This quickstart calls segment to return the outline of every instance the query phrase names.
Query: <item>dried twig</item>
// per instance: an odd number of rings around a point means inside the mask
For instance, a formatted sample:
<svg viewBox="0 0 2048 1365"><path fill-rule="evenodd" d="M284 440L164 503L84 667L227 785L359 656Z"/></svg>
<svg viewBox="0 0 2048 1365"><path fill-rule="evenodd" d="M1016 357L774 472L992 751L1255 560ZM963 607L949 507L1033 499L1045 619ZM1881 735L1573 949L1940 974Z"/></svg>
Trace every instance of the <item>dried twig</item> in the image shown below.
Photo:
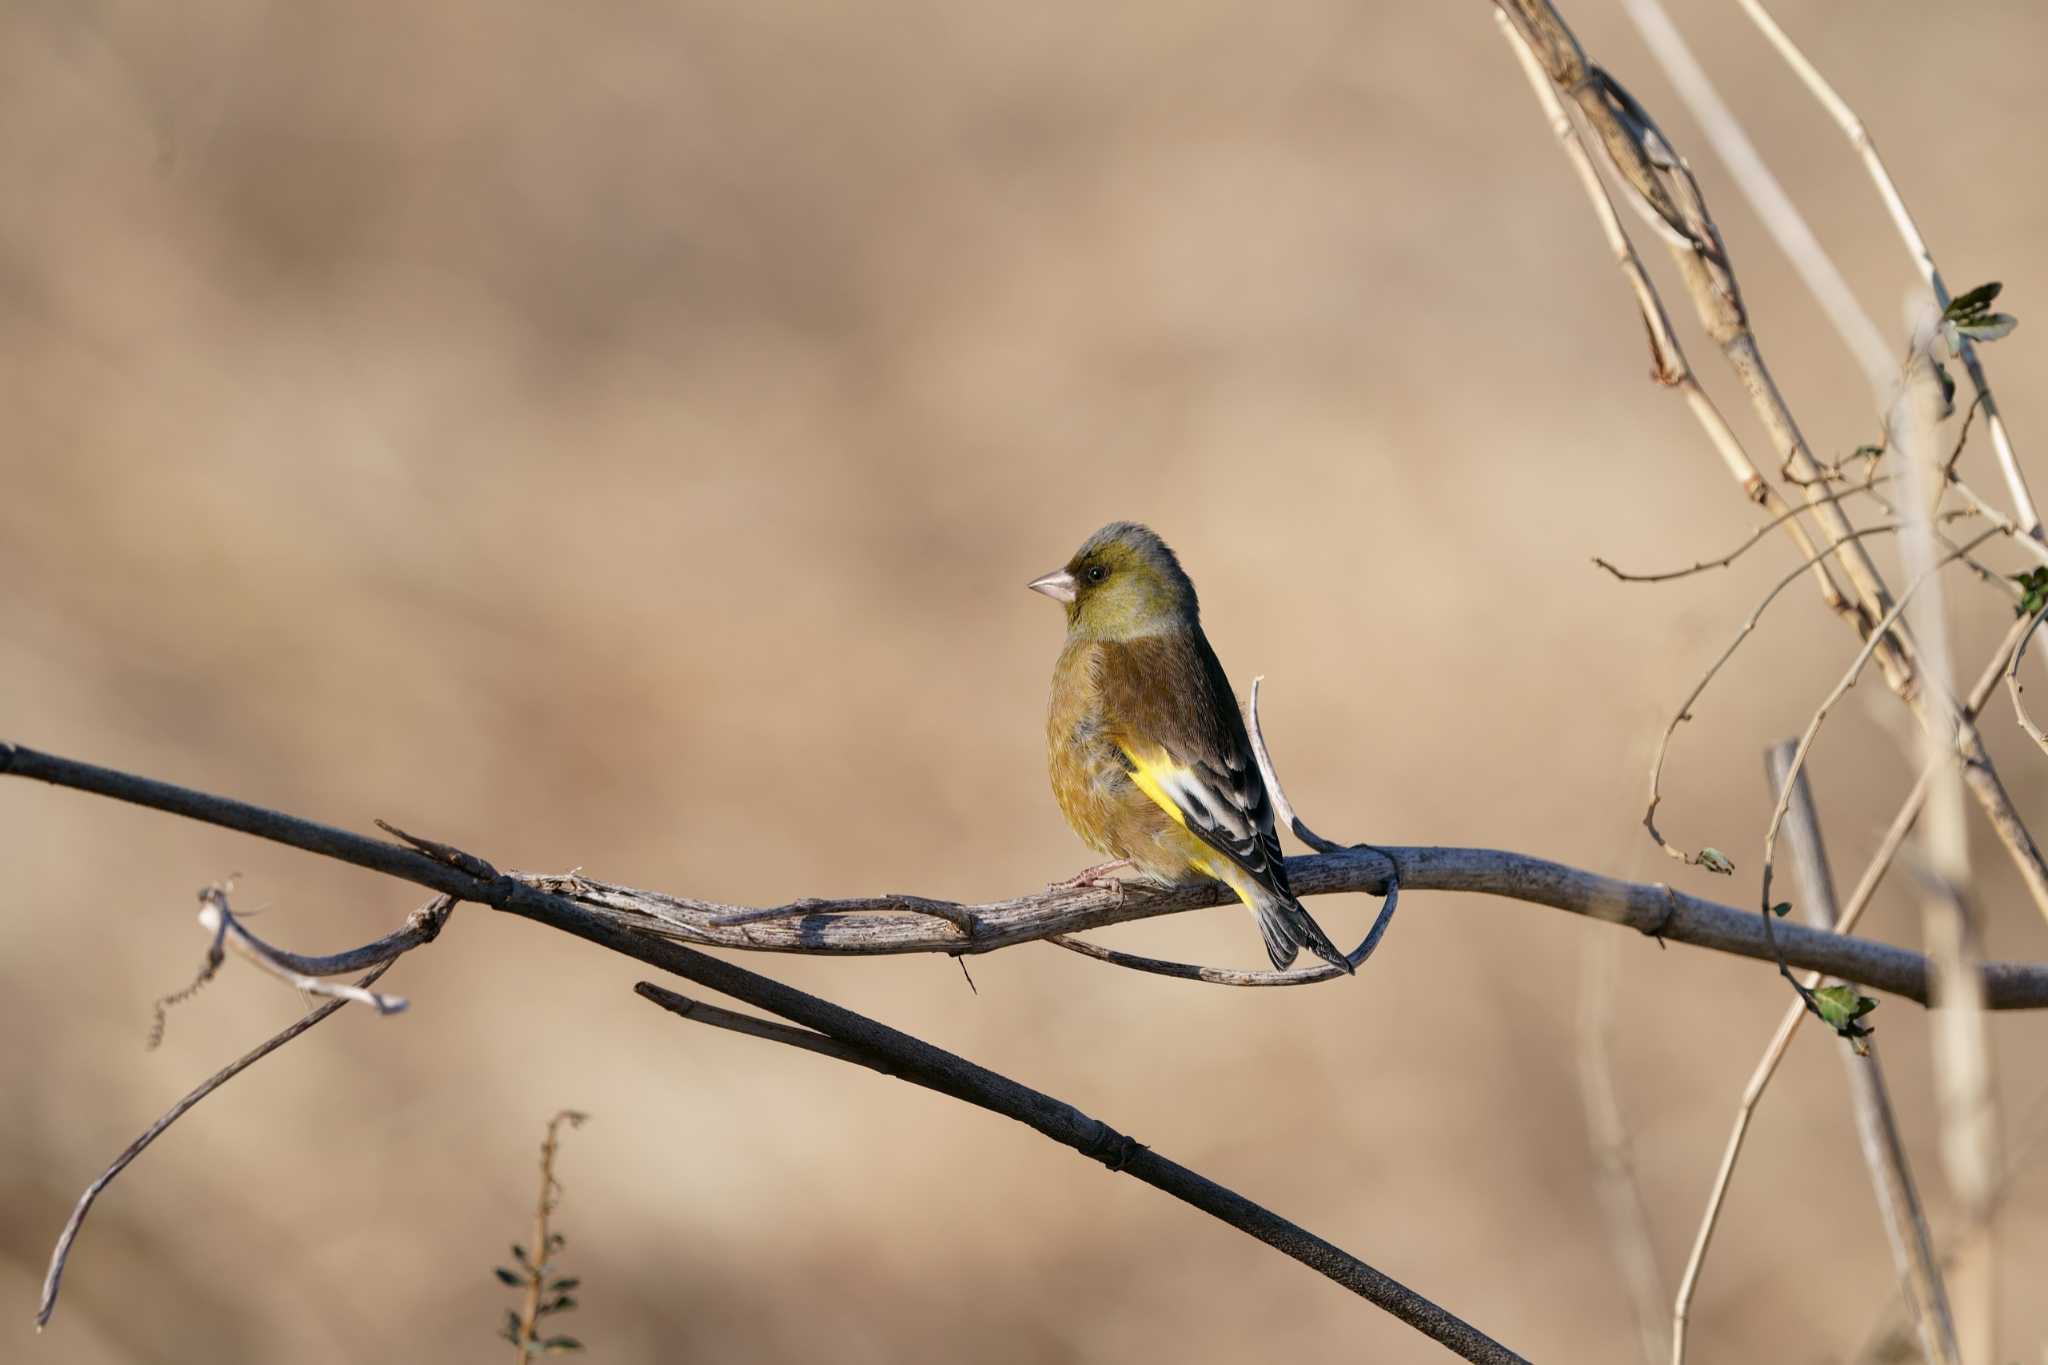
<svg viewBox="0 0 2048 1365"><path fill-rule="evenodd" d="M88 1213L107 1186L171 1125L226 1082L342 1008L349 1000L332 998L207 1079L172 1106L121 1153L82 1193L59 1235L50 1259L36 1316L38 1330L47 1325L54 1311L69 1255ZM390 969L388 961L370 971L357 984L365 988Z"/></svg>
<svg viewBox="0 0 2048 1365"><path fill-rule="evenodd" d="M188 985L158 998L153 1004L153 1019L146 1045L147 1050L154 1050L160 1046L166 1030L168 1010L191 999L216 976L225 959L225 940L227 932L227 919L219 918L216 923L214 935L199 969ZM206 893L201 891L202 901Z"/></svg>
<svg viewBox="0 0 2048 1365"><path fill-rule="evenodd" d="M1642 821L1650 836L1667 855L1687 865L1701 864L1701 855L1687 852L1670 843L1661 833L1656 823L1656 814L1661 802L1661 776L1678 727L1694 718L1692 708L1715 678L1759 625L1762 617L1783 591L1806 572L1811 562L1800 565L1780 578L1743 622L1728 645L1712 662L1666 725L1651 762L1648 800ZM1897 523L1859 529L1851 538L1897 531ZM1834 553L1836 546L1830 545L1820 557Z"/></svg>
<svg viewBox="0 0 2048 1365"><path fill-rule="evenodd" d="M561 1187L554 1173L561 1125L566 1122L571 1128L580 1127L589 1115L575 1110L560 1110L549 1120L541 1147L539 1184L533 1221L531 1250L514 1246L514 1259L520 1262L519 1272L500 1267L499 1279L508 1283L523 1281L522 1307L516 1312L508 1311L503 1335L515 1345L515 1365L526 1365L534 1356L559 1354L581 1349L581 1342L566 1336L540 1337L542 1319L575 1307L575 1279L550 1278L564 1240L562 1235L551 1230L550 1219L559 1202Z"/></svg>
<svg viewBox="0 0 2048 1365"><path fill-rule="evenodd" d="M1783 474L1802 489L1817 522L1832 541L1848 540L1852 527L1836 503L1818 501L1828 474L1815 459L1767 367L1749 321L1718 225L1690 171L1648 114L1610 75L1590 61L1551 0L1497 0L1497 7L1511 17L1555 95L1575 109L1599 143L1621 184L1677 230L1672 252L1702 324L1743 385L1775 448L1785 453ZM1868 629L1889 610L1889 595L1873 563L1861 546L1849 543L1839 559L1857 594L1861 628ZM1905 642L1886 631L1877 650L1888 679L1903 696L1911 694L1914 673ZM1762 482L1743 481L1745 494L1755 499Z"/></svg>
<svg viewBox="0 0 2048 1365"><path fill-rule="evenodd" d="M1841 593L1803 526L1786 503L1757 468L1735 433L1701 386L1671 328L1669 317L1622 225L1584 141L1539 58L1504 9L1496 9L1496 20L1510 49L1517 58L1561 148L1581 184L1619 269L1634 295L1649 338L1653 364L1652 379L1680 392L1746 498L1770 511L1772 526L1782 526L1809 562L1819 591L1829 608L1860 626L1863 618L1858 608Z"/></svg>
<svg viewBox="0 0 2048 1365"><path fill-rule="evenodd" d="M1776 22L1761 0L1736 0L1809 91L1819 101L1856 150L1938 308L1946 308L1952 300L1929 247L1918 228L1863 121ZM1978 399L1984 407L1997 459L2026 537L2039 541L2043 529L1975 347L1964 337L1960 354Z"/></svg>
<svg viewBox="0 0 2048 1365"><path fill-rule="evenodd" d="M214 934L215 948L209 953L208 972L218 966L216 955L223 940L257 966L307 994L366 1004L382 1016L404 1011L408 1003L404 998L369 991L357 986L320 979L330 973L298 971L286 962L324 967L333 962L350 964L331 970L337 972L362 970L365 966L388 962L439 931L438 921L429 930L423 922L409 921L406 927L378 942L328 959L307 958L272 948L248 932L230 910L227 887L215 884L200 891L199 922Z"/></svg>
<svg viewBox="0 0 2048 1365"><path fill-rule="evenodd" d="M1802 514L1808 509L1803 506L1787 508L1755 527L1747 537L1732 550L1717 558L1699 561L1688 567L1669 571L1642 573L1624 571L1603 557L1595 556L1591 561L1619 581L1634 583L1662 583L1729 566L1781 524ZM1824 500L1836 502L1861 494L1873 494L1875 487L1888 481L1889 476L1878 475L1853 486L1831 491L1824 495Z"/></svg>
<svg viewBox="0 0 2048 1365"><path fill-rule="evenodd" d="M170 1125L230 1079L352 1001L368 1004L385 1014L396 1010L378 1005L379 1000L402 1010L405 1001L366 990L405 952L437 937L456 901L445 893L414 912L400 931L370 945L330 958L308 958L270 948L242 930L228 909L226 883L201 889L201 920L214 934L200 977L178 997L187 996L215 972L223 959L222 944L240 935L242 951L261 964L299 985L299 977L282 962L315 967L337 962L371 966L371 970L351 988L314 981L328 1001L214 1075L186 1095L133 1142L85 1189L59 1236L52 1255L36 1319L39 1327L46 1325L54 1310L65 1263L87 1213L103 1190ZM159 1002L158 1023L153 1039L161 1037L162 1005L175 1002L174 996Z"/></svg>
<svg viewBox="0 0 2048 1365"><path fill-rule="evenodd" d="M1896 375L1894 354L1840 272L1698 62L1660 0L1623 0L1623 5L1652 52L1764 224L1799 273L1882 400Z"/></svg>
<svg viewBox="0 0 2048 1365"><path fill-rule="evenodd" d="M2034 721L2026 710L2021 696L2023 689L2017 678L2018 666L2028 644L2044 619L2048 617L2048 603L2031 617L2022 633L2019 647L2014 650L2005 674L2005 678L2019 725L2041 748L2048 749L2048 734Z"/></svg>
<svg viewBox="0 0 2048 1365"><path fill-rule="evenodd" d="M1770 897L1776 841L1790 800L1791 780L1803 767L1808 753L1831 708L1855 683L1887 629L1894 624L1922 587L1934 580L1943 564L1951 561L1954 556L1946 556L1921 572L1908 586L1864 644L1832 690L1823 699L1800 737L1788 768L1786 783L1780 794L1767 827L1763 844L1760 907L1767 936L1775 943L1780 930L1775 929ZM1786 961L1779 961L1780 972L1815 1012L1819 1012L1808 989L1801 985ZM2000 532L1991 529L1967 543L1967 549ZM1855 979L1853 973L1846 973L1844 979Z"/></svg>

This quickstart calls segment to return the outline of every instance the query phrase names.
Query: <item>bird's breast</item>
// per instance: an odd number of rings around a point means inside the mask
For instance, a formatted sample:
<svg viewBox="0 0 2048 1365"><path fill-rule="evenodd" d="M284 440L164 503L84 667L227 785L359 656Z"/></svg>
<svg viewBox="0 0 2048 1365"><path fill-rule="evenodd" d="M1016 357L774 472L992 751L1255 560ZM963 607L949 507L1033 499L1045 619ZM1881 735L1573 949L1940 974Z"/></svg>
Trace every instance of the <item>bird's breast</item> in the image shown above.
<svg viewBox="0 0 2048 1365"><path fill-rule="evenodd" d="M1133 861L1147 874L1169 878L1186 875L1186 858L1178 846L1185 833L1132 780L1131 767L1118 743L1119 721L1106 710L1103 682L1103 642L1071 641L1056 663L1047 720L1048 768L1054 795L1071 827L1093 849Z"/></svg>

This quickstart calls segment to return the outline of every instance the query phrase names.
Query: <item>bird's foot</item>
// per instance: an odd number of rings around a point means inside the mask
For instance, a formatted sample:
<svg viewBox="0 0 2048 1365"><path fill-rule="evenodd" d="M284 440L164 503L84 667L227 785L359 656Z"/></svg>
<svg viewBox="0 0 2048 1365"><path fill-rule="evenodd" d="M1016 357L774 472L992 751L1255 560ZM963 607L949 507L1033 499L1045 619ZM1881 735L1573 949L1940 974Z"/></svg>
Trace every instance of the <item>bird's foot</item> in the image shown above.
<svg viewBox="0 0 2048 1365"><path fill-rule="evenodd" d="M1131 866L1131 860L1127 858L1103 863L1086 868L1066 879L1048 884L1048 892L1073 891L1088 889L1113 889L1121 895L1125 885L1124 881L1111 874Z"/></svg>

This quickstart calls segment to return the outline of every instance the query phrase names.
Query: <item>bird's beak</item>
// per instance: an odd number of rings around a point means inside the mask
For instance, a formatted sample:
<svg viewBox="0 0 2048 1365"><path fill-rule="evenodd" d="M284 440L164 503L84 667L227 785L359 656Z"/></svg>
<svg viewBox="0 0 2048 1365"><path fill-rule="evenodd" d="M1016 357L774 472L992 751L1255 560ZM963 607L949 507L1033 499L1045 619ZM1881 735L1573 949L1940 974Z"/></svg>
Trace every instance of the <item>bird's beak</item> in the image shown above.
<svg viewBox="0 0 2048 1365"><path fill-rule="evenodd" d="M1058 570L1042 576L1025 585L1031 590L1063 603L1075 602L1077 584L1072 574L1064 570Z"/></svg>

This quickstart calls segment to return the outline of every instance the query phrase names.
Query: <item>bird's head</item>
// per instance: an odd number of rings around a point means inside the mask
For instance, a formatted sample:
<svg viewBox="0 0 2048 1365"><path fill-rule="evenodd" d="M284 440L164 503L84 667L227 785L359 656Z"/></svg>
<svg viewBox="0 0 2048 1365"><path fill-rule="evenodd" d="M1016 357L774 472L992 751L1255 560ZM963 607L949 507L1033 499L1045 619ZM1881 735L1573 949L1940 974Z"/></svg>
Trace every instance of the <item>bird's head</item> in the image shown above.
<svg viewBox="0 0 2048 1365"><path fill-rule="evenodd" d="M1116 522L1102 528L1087 540L1063 568L1034 580L1027 586L1065 604L1070 635L1109 640L1134 638L1192 626L1199 620L1196 592L1173 552L1151 529L1133 522Z"/></svg>

